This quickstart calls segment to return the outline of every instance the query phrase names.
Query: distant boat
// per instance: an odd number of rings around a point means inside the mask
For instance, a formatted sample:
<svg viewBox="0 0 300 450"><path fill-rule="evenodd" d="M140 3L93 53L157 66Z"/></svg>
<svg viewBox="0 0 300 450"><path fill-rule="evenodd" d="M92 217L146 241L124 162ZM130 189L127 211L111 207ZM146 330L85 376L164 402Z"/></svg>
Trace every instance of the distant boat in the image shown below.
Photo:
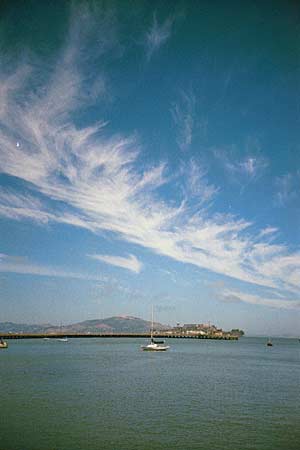
<svg viewBox="0 0 300 450"><path fill-rule="evenodd" d="M0 349L4 349L8 348L8 346L7 342L3 341L3 339L1 339L0 342Z"/></svg>
<svg viewBox="0 0 300 450"><path fill-rule="evenodd" d="M67 336L65 336L63 337L57 338L57 341L62 342L68 342L68 340ZM60 334L62 334L63 327L61 322L60 327Z"/></svg>
<svg viewBox="0 0 300 450"><path fill-rule="evenodd" d="M47 337L42 338L45 340L43 341L46 341L51 340L49 339L51 338Z"/></svg>
<svg viewBox="0 0 300 450"><path fill-rule="evenodd" d="M165 351L169 349L169 346L165 345L164 342L165 341L155 341L153 337L153 305L152 307L152 319L151 326L150 339L150 343L147 345L145 345L141 346L142 351Z"/></svg>
<svg viewBox="0 0 300 450"><path fill-rule="evenodd" d="M267 346L273 346L273 344L270 338L269 338L267 342Z"/></svg>

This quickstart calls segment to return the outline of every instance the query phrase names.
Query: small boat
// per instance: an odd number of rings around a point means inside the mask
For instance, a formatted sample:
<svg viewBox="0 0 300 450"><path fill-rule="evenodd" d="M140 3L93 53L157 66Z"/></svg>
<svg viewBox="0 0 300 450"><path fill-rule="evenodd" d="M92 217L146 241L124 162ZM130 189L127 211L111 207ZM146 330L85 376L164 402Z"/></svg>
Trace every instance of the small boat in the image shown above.
<svg viewBox="0 0 300 450"><path fill-rule="evenodd" d="M67 336L65 336L63 337L57 338L57 341L62 342L68 342L68 340ZM63 333L63 327L61 322L60 327L60 335L64 334Z"/></svg>
<svg viewBox="0 0 300 450"><path fill-rule="evenodd" d="M152 338L150 342L148 345L142 346L141 347L142 350L145 351L165 351L169 349L169 346L163 344L159 344L153 341L153 339Z"/></svg>
<svg viewBox="0 0 300 450"><path fill-rule="evenodd" d="M0 342L0 349L4 349L8 348L8 346L7 342L3 341L3 339L1 339Z"/></svg>
<svg viewBox="0 0 300 450"><path fill-rule="evenodd" d="M267 346L273 346L273 344L270 338L269 339L267 342Z"/></svg>
<svg viewBox="0 0 300 450"><path fill-rule="evenodd" d="M141 346L141 350L144 351L165 351L169 349L169 346L164 344L164 341L155 341L153 338L153 305L152 308L152 319L150 337L150 343L147 345L145 345Z"/></svg>
<svg viewBox="0 0 300 450"><path fill-rule="evenodd" d="M46 341L50 340L50 338L48 337L44 337L43 340Z"/></svg>

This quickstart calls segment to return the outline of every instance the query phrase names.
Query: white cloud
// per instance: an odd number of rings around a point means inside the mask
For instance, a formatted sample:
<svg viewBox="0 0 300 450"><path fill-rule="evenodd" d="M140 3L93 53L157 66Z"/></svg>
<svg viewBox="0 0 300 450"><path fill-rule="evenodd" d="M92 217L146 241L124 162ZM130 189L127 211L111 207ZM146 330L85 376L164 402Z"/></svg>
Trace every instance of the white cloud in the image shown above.
<svg viewBox="0 0 300 450"><path fill-rule="evenodd" d="M127 269L136 273L140 272L142 268L142 264L141 263L135 256L131 254L127 258L119 256L105 255L93 254L95 255L88 255L89 257L94 259L105 263L111 265Z"/></svg>
<svg viewBox="0 0 300 450"><path fill-rule="evenodd" d="M59 278L67 278L83 280L92 281L102 281L107 279L102 276L92 276L88 274L67 271L63 268L47 266L33 264L25 257L15 256L11 256L4 254L0 254L0 272L5 273L15 273L29 275L43 276Z"/></svg>
<svg viewBox="0 0 300 450"><path fill-rule="evenodd" d="M248 147L246 144L246 151L248 154L244 157L239 159L235 154L235 149L234 147L229 150L219 149L214 149L213 153L215 157L221 164L224 168L226 172L236 179L236 180L244 182L245 178L248 182L257 179L262 175L268 166L267 160L262 156L249 153Z"/></svg>
<svg viewBox="0 0 300 450"><path fill-rule="evenodd" d="M181 164L181 172L185 180L186 177L186 182L184 188L185 197L187 202L189 198L196 199L198 207L201 205L208 205L211 200L216 196L218 192L218 188L213 185L208 183L206 175L207 175L207 170L193 159L190 159L185 162ZM188 174L188 177L185 175Z"/></svg>
<svg viewBox="0 0 300 450"><path fill-rule="evenodd" d="M300 184L300 180L299 173L295 175L291 173L288 173L280 177L277 177L275 184L277 191L275 195L275 204L280 207L285 206L293 200L294 200L299 196L300 190L299 186Z"/></svg>
<svg viewBox="0 0 300 450"><path fill-rule="evenodd" d="M256 177L262 173L265 169L267 166L265 159L256 157L249 156L235 164L233 162L231 167L233 172L236 172L242 174L240 175L245 175L252 179Z"/></svg>
<svg viewBox="0 0 300 450"><path fill-rule="evenodd" d="M265 237L267 236L271 237L271 240L274 236L274 234L278 232L278 228L274 227L266 227L266 228L261 230L259 234L259 238Z"/></svg>
<svg viewBox="0 0 300 450"><path fill-rule="evenodd" d="M174 22L174 18L170 16L163 23L159 24L156 13L154 13L153 18L152 24L150 28L146 34L146 52L147 60L150 60L154 52L158 51L161 46L164 45L171 35L172 27Z"/></svg>
<svg viewBox="0 0 300 450"><path fill-rule="evenodd" d="M21 220L25 218L30 218L35 221L41 223L46 223L50 220L55 220L55 215L45 211L42 202L32 195L19 193L8 190L0 190L0 214L5 217L16 220Z"/></svg>
<svg viewBox="0 0 300 450"><path fill-rule="evenodd" d="M26 192L2 190L0 196L0 214L13 219L22 220L26 218L41 223L52 221L84 228L103 235L107 232L119 239L145 247L160 255L250 283L297 292L299 285L297 279L300 267L300 253L290 251L286 246L270 242L272 227L259 232L252 230L252 224L242 219L227 215L213 215L205 206L211 202L218 189L206 182L205 171L194 161L187 162L181 169L181 177L176 179L177 202L168 201L162 197L158 187L172 183L176 177L168 177L168 165L162 162L141 171L139 156L141 149L137 138L109 133L108 123L101 121L93 125L80 127L74 124L73 115L90 103L89 97L85 94L88 84L84 67L78 67L77 61L84 53L77 40L77 34L73 28L70 38L47 83L35 79L34 70L18 72L31 74L32 92L25 96L14 94L28 88L26 77L21 75L8 83L14 88L5 88L5 111L0 120L0 170L8 175L22 180L27 188ZM234 170L249 174L252 179L264 165L263 160L248 158L236 163ZM140 270L139 261L132 257L126 258L98 255L106 262L136 270ZM108 49L107 38L100 46L100 54ZM110 31L105 22L104 31L100 28L101 36ZM0 78L5 79L5 73L1 73ZM177 189L181 181L183 188Z"/></svg>
<svg viewBox="0 0 300 450"><path fill-rule="evenodd" d="M220 300L226 303L240 303L238 302L246 303L254 305L265 306L273 308L291 310L296 309L300 309L300 300L291 300L276 298L277 297L270 298L257 295L249 294L239 291L229 289L225 289L221 295Z"/></svg>
<svg viewBox="0 0 300 450"><path fill-rule="evenodd" d="M4 116L7 112L7 108L8 102L12 97L15 99L17 95L19 87L23 85L29 77L31 71L29 66L24 63L16 68L16 69L11 71L7 71L7 67L10 63L3 58L2 61L2 65L0 62L0 118Z"/></svg>
<svg viewBox="0 0 300 450"><path fill-rule="evenodd" d="M195 97L192 92L188 93L184 92L181 92L179 100L172 105L171 112L174 123L176 128L177 134L177 143L179 147L182 151L187 151L192 144L193 136L195 125L195 111L196 101Z"/></svg>

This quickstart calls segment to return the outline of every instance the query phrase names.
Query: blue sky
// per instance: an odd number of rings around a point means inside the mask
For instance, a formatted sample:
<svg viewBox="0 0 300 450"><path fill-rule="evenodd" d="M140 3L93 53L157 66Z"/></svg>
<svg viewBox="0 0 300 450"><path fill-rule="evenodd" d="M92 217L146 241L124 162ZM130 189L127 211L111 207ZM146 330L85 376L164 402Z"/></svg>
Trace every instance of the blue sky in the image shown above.
<svg viewBox="0 0 300 450"><path fill-rule="evenodd" d="M0 18L0 288L1 321L68 323L93 318L124 314L148 318L153 303L158 321L172 324L179 322L214 322L224 328L241 327L251 334L300 334L300 259L299 42L299 8L296 2L249 2L132 1L108 2L2 2Z"/></svg>

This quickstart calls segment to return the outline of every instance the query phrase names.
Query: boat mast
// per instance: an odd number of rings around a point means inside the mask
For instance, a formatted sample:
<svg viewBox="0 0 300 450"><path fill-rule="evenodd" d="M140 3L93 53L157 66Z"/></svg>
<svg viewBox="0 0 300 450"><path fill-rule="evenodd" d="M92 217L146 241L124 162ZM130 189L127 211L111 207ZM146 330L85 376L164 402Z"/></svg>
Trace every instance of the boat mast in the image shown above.
<svg viewBox="0 0 300 450"><path fill-rule="evenodd" d="M152 306L152 314L151 329L151 342L153 339L153 332L154 320L153 305Z"/></svg>

